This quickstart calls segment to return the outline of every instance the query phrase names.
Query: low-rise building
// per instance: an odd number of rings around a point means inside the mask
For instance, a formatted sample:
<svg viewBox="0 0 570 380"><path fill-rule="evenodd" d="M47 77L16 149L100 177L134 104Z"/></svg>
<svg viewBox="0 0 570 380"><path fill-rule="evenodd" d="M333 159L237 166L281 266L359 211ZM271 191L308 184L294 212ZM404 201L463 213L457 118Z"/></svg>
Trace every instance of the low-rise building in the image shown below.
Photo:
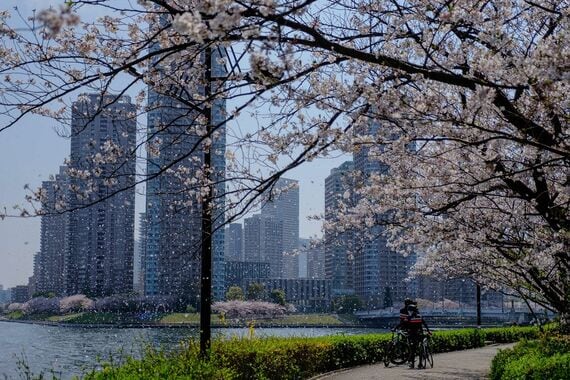
<svg viewBox="0 0 570 380"><path fill-rule="evenodd" d="M22 303L26 302L31 298L29 294L29 289L27 285L19 285L12 288L11 289L11 302L14 303Z"/></svg>
<svg viewBox="0 0 570 380"><path fill-rule="evenodd" d="M251 279L266 278L270 276L270 264L267 262L245 261L226 261L225 266L225 277L226 293L229 287L236 286L242 287L242 289L246 290L245 284Z"/></svg>
<svg viewBox="0 0 570 380"><path fill-rule="evenodd" d="M246 281L245 286L245 290L252 283L259 283L263 285L266 293L269 294L274 290L279 289L284 291L286 302L295 305L298 311L320 311L329 309L331 298L331 289L332 281L325 279L299 278L291 279L267 279L259 278Z"/></svg>

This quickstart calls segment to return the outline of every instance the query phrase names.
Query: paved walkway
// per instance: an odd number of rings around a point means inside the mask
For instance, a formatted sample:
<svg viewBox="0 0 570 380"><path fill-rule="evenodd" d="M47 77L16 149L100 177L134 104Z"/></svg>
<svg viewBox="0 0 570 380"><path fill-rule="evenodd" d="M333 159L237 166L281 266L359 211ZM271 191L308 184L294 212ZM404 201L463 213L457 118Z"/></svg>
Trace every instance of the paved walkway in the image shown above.
<svg viewBox="0 0 570 380"><path fill-rule="evenodd" d="M498 350L512 347L512 344L502 344L500 345L492 345L482 348L438 354L434 355L434 368L422 369L410 369L407 365L397 366L391 365L388 369L382 364L364 366L346 370L332 374L318 377L319 380L373 380L380 379L384 380L437 379L449 380L453 379L472 380L487 379L490 368L491 362Z"/></svg>

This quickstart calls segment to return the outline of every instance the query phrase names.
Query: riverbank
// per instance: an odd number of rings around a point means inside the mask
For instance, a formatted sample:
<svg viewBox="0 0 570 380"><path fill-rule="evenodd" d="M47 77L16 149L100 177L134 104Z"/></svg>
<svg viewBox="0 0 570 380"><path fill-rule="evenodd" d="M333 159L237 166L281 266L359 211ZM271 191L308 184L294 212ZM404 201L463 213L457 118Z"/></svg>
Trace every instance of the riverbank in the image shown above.
<svg viewBox="0 0 570 380"><path fill-rule="evenodd" d="M42 325L35 323L0 322L0 379L11 379L24 378L18 364L23 358L33 374L38 375L43 371L46 378L51 379L52 371L56 373L56 380L71 380L75 376L79 377L91 369L101 368L100 361L112 361L116 363L126 355L135 358L141 358L148 348L170 352L179 350L181 342L199 338L199 327L178 325L173 328L149 328L141 326L132 326L132 328L119 328L115 326L55 325ZM380 334L387 331L382 329L343 327L311 327L285 328L257 327L250 329L246 327L232 328L228 327L212 329L212 337L217 340L251 339L252 337L261 339L265 338L314 337L336 335L344 336L376 333Z"/></svg>
<svg viewBox="0 0 570 380"><path fill-rule="evenodd" d="M82 312L65 315L17 315L13 317L0 317L2 321L51 326L97 328L188 328L199 327L199 313L110 313ZM227 320L217 315L212 315L212 327L219 328L241 328L245 327L262 328L301 328L305 327L320 328L336 327L349 328L366 328L370 326L359 323L357 317L332 314L292 314L270 319Z"/></svg>

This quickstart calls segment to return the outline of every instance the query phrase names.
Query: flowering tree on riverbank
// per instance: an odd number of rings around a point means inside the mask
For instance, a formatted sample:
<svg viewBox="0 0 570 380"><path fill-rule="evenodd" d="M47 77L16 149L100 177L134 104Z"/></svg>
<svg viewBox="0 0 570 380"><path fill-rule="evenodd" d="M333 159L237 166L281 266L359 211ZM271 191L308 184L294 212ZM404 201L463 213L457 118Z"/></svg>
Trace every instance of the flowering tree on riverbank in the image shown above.
<svg viewBox="0 0 570 380"><path fill-rule="evenodd" d="M262 146L269 175L251 186L247 165L237 166L232 182L238 195L233 204L249 207L253 196L272 184L270 180L305 162L340 151L351 153L366 146L372 158L390 166L389 175L378 175L353 190L362 195L360 204L348 210L334 228L345 229L384 224L396 248L425 254L417 269L430 274L441 269L458 276L469 276L492 287L509 286L521 295L560 313L566 326L570 315L569 244L569 140L568 63L569 12L567 3L554 1L388 1L275 1L270 0L228 1L147 0L123 7L112 1L84 1L70 1L66 7L38 13L35 39L10 27L4 12L0 32L11 41L0 48L0 69L5 76L0 104L14 122L32 112L61 119L66 108L45 107L84 87L106 91L121 77L128 79L124 92L141 82L161 93L180 98L189 109L222 98L236 100L238 106L226 115L228 122L246 110L265 123L254 133L240 136L238 147ZM220 55L228 68L209 99L187 96L183 84L189 77L202 77L201 53L206 47L228 52ZM104 16L94 23L82 23L76 15L91 7L113 10L115 16ZM378 134L357 133L374 121L382 124ZM156 60L169 69L167 78L160 75ZM210 144L214 131L203 136L203 143ZM144 93L140 98L139 110L144 111ZM151 152L153 141L146 141Z"/></svg>

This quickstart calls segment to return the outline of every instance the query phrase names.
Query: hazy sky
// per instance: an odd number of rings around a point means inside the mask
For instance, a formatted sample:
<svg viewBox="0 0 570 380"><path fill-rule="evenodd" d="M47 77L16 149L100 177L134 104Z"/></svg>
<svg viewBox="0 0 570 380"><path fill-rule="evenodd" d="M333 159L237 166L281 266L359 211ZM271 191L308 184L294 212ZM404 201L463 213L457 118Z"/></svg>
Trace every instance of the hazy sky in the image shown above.
<svg viewBox="0 0 570 380"><path fill-rule="evenodd" d="M10 208L17 204L24 205L24 185L28 184L34 189L41 185L41 181L48 179L50 175L57 173L59 167L69 154L69 140L58 136L55 130L57 126L53 120L36 117L28 117L21 123L0 133L0 207ZM33 255L39 250L40 218L8 218L0 222L0 284L9 287L27 283L27 278L32 275ZM324 212L324 180L332 168L344 162L348 157L338 157L325 160L317 160L291 172L286 177L300 180L300 233L303 238L321 234L320 223L306 220L308 216ZM60 4L64 1L42 0L1 0L0 9L11 10L16 5L23 15L31 14L32 9L44 7L50 4ZM137 215L144 210L144 197L138 196L136 200ZM7 120L0 117L0 128ZM242 129L247 121L242 120L239 125Z"/></svg>

